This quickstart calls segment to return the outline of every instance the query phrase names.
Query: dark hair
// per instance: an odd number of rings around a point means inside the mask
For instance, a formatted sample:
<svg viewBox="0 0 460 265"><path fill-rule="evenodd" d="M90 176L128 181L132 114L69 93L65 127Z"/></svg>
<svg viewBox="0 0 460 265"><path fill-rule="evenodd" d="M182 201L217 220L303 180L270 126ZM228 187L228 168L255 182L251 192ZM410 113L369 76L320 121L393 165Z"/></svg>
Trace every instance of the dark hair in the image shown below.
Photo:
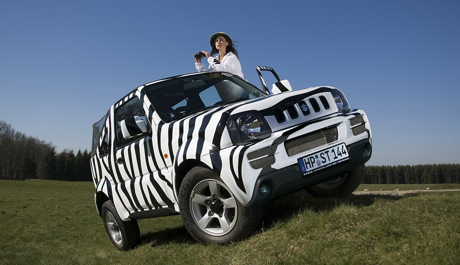
<svg viewBox="0 0 460 265"><path fill-rule="evenodd" d="M228 46L226 48L226 54L230 52L233 52L238 58L238 53L234 46L232 39L224 35L217 35L212 41L211 48L212 46L211 55L211 56L220 52L216 49L215 44L215 38L217 38L219 36L223 36L226 40L228 42Z"/></svg>

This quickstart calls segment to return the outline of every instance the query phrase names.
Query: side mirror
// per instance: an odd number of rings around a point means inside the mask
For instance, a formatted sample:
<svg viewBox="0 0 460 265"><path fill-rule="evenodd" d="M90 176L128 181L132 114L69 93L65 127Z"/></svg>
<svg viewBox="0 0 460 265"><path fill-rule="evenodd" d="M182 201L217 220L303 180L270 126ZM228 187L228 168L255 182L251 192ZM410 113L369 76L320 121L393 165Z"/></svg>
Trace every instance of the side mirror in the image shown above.
<svg viewBox="0 0 460 265"><path fill-rule="evenodd" d="M141 134L147 133L148 131L146 120L146 116L134 116L134 117L126 119L121 121L120 124L122 135L124 139L128 139Z"/></svg>
<svg viewBox="0 0 460 265"><path fill-rule="evenodd" d="M287 80L281 80L281 81L274 83L271 90L272 94L278 94L283 92L292 91L292 88L289 81Z"/></svg>

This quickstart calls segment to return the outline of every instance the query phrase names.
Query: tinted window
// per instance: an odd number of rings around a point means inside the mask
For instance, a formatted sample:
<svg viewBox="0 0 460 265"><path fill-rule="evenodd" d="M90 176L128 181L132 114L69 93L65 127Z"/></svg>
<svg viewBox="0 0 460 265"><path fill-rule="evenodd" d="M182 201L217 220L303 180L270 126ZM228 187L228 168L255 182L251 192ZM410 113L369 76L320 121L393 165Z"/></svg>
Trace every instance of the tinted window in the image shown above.
<svg viewBox="0 0 460 265"><path fill-rule="evenodd" d="M103 128L107 118L108 114L106 114L103 118L94 124L93 125L93 134L92 145L91 156L94 156L96 153L97 148L99 144L99 142Z"/></svg>
<svg viewBox="0 0 460 265"><path fill-rule="evenodd" d="M109 153L110 149L109 134L106 132L105 132L102 143L101 142L100 151L100 155L101 157L107 155Z"/></svg>
<svg viewBox="0 0 460 265"><path fill-rule="evenodd" d="M249 83L235 76L226 73L216 72L172 78L146 86L144 90L161 118L168 122L175 119L207 109L229 104L233 102L265 96L265 93Z"/></svg>

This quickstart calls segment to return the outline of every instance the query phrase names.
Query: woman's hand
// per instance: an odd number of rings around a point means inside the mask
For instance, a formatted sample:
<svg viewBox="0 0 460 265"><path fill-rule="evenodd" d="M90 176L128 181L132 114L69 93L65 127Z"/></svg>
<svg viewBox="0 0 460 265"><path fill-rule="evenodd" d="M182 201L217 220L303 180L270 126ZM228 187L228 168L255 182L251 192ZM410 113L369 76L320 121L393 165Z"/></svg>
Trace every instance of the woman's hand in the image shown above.
<svg viewBox="0 0 460 265"><path fill-rule="evenodd" d="M194 56L195 60L197 63L201 63L201 57L199 57L195 56L196 54Z"/></svg>
<svg viewBox="0 0 460 265"><path fill-rule="evenodd" d="M211 56L208 52L203 50L202 52L206 55L206 58L209 58Z"/></svg>

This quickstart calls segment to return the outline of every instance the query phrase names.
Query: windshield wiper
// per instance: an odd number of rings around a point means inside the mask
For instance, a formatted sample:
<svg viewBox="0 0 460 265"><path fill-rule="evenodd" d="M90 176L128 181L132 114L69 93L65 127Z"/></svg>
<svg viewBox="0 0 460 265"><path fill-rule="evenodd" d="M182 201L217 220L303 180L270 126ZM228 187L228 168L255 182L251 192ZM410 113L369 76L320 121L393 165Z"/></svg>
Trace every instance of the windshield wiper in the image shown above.
<svg viewBox="0 0 460 265"><path fill-rule="evenodd" d="M176 120L193 114L201 112L206 110L208 108L199 108L201 109L188 110L181 112L170 119L170 121Z"/></svg>
<svg viewBox="0 0 460 265"><path fill-rule="evenodd" d="M232 104L237 102L247 100L245 99L233 99L235 100L230 100L222 103L219 108L221 109L228 105Z"/></svg>

